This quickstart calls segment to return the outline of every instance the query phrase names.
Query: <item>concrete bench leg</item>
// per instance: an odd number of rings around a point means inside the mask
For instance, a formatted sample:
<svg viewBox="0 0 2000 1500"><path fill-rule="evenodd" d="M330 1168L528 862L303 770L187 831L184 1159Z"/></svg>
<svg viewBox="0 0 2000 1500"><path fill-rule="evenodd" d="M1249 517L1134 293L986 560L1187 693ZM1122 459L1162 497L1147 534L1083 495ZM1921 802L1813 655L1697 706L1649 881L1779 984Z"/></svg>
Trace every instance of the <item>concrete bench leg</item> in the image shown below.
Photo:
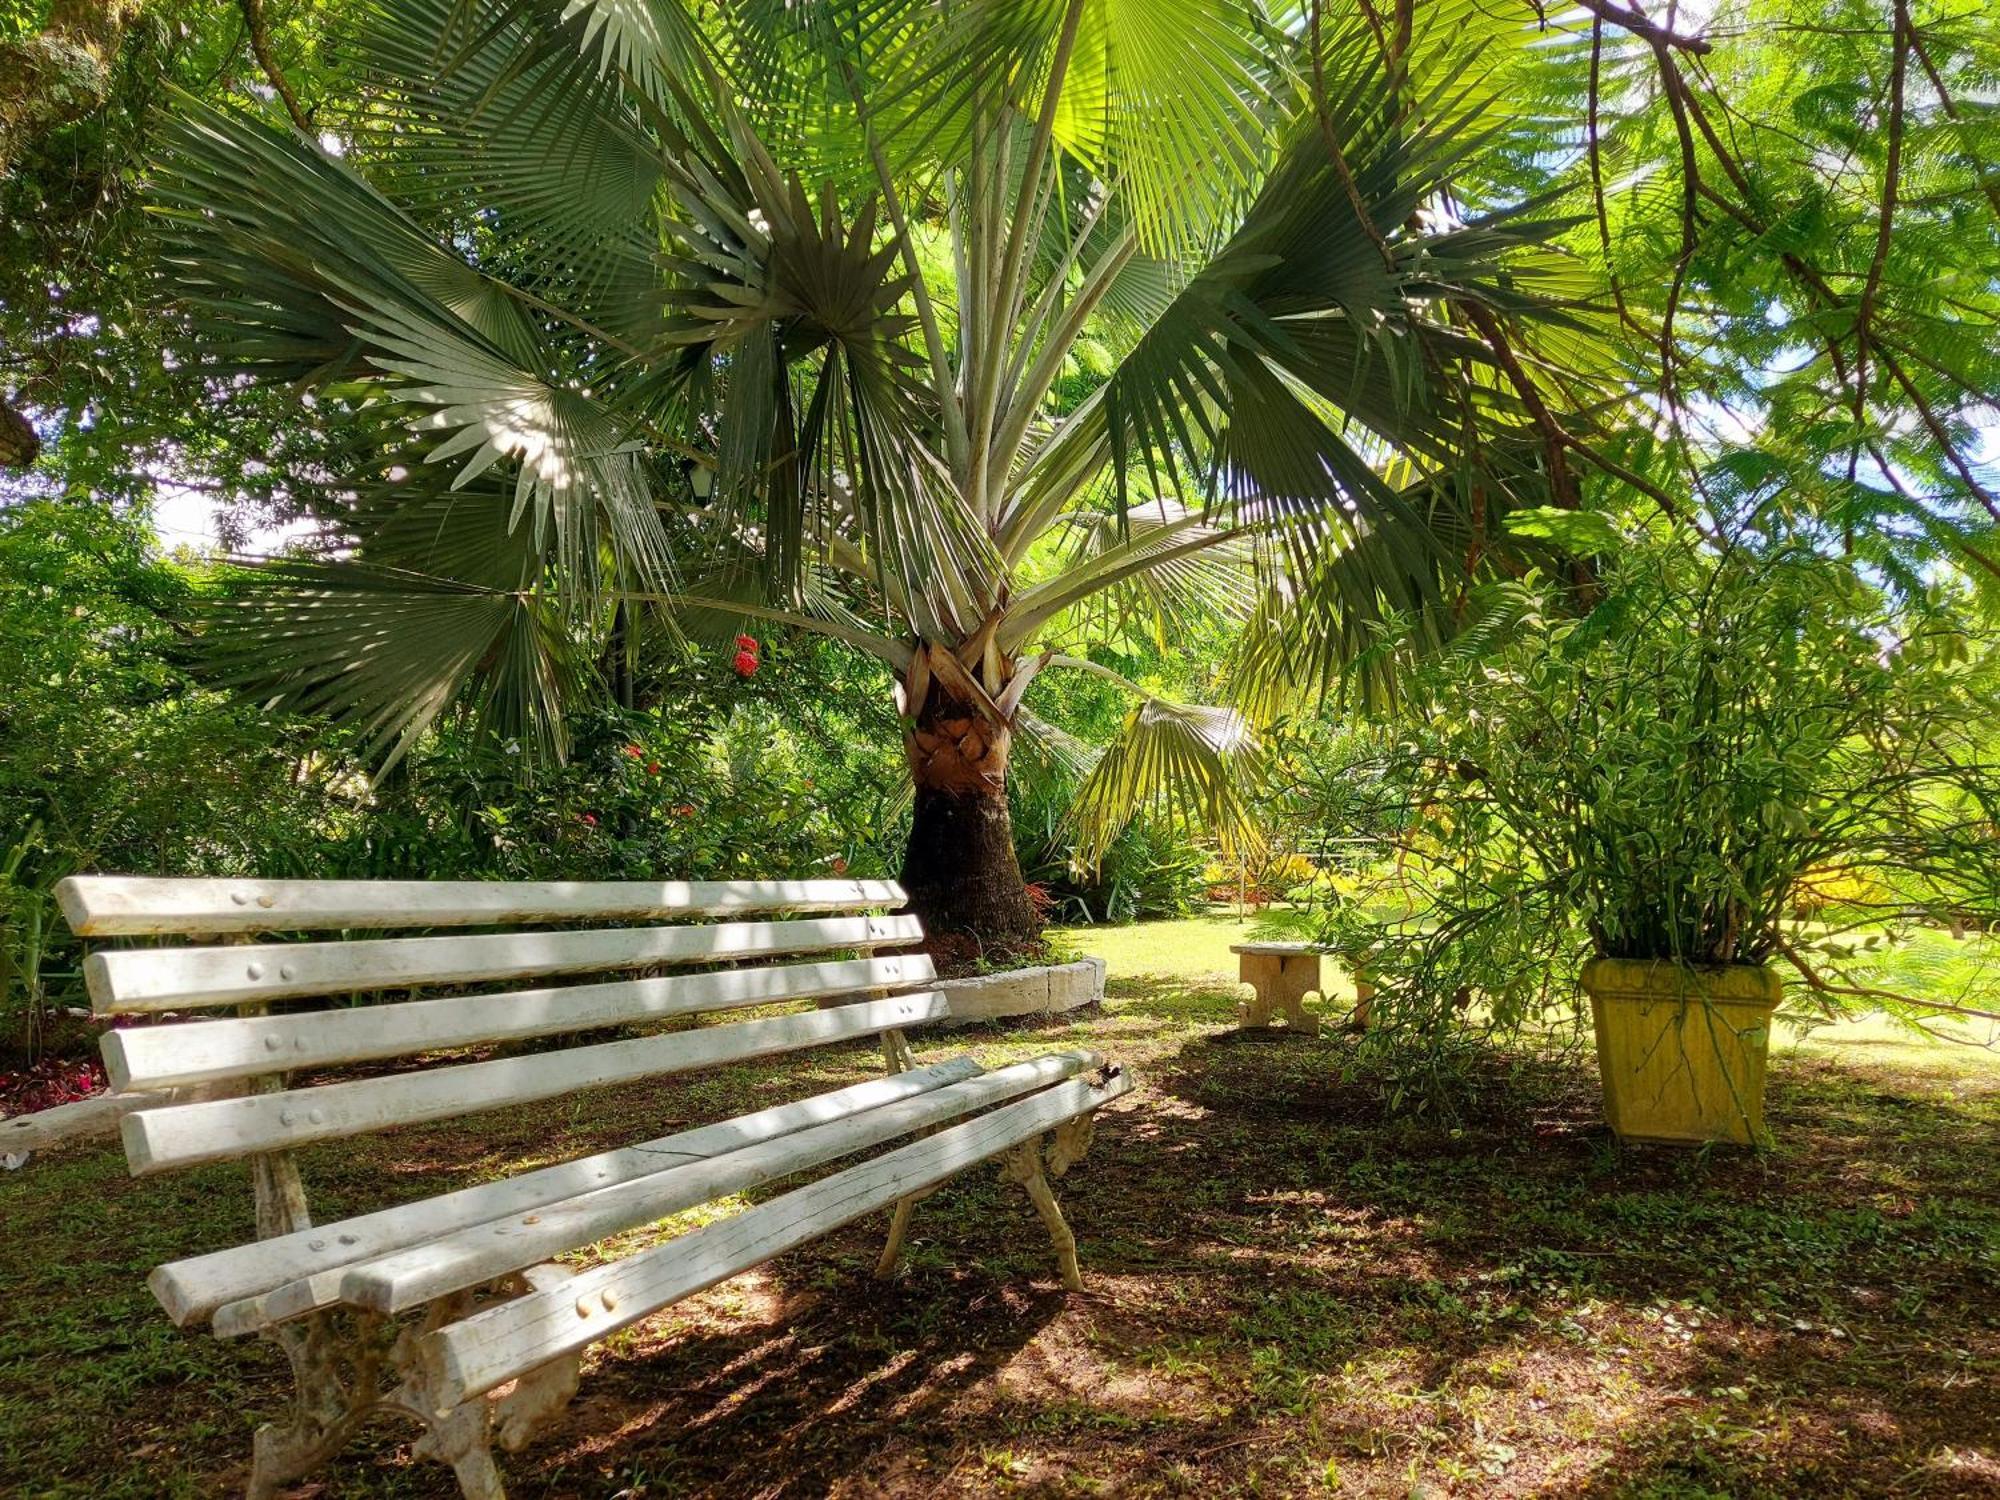
<svg viewBox="0 0 2000 1500"><path fill-rule="evenodd" d="M1318 1020L1305 1012L1302 1001L1307 992L1322 992L1318 954L1267 954L1247 953L1240 955L1240 982L1252 985L1256 995L1239 1009L1239 1024L1243 1030L1271 1025L1275 1013L1282 1015L1289 1027L1310 1034L1318 1032Z"/></svg>

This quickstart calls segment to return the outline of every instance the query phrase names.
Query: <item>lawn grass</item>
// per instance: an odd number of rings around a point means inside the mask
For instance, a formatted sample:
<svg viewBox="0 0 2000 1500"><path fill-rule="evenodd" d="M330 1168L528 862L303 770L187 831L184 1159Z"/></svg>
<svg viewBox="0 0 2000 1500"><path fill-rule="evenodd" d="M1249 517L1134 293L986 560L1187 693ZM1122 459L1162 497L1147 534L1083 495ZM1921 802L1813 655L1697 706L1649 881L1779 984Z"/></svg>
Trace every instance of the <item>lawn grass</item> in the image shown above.
<svg viewBox="0 0 2000 1500"><path fill-rule="evenodd" d="M591 1355L579 1399L557 1431L506 1463L513 1496L1146 1495L1931 1496L2000 1494L2000 1071L1992 1055L1861 1022L1786 1039L1773 1051L1770 1153L1622 1151L1601 1130L1590 1072L1558 1063L1491 1064L1479 1105L1452 1123L1386 1116L1372 1088L1343 1078L1352 1038L1235 1037L1234 917L1072 932L1069 946L1106 957L1111 977L1104 1012L1041 1028L979 1031L963 1039L992 1061L1086 1043L1134 1065L1142 1088L1108 1112L1091 1155L1059 1189L1081 1244L1089 1292L1060 1292L1040 1227L1015 1190L974 1172L923 1203L903 1271L887 1285L867 1276L882 1224L864 1223L634 1327ZM48 1157L0 1180L0 1494L42 1496L210 1496L242 1482L253 1426L280 1407L286 1382L275 1350L173 1330L142 1285L159 1260L240 1241L250 1228L242 1168L220 1166L134 1183L110 1149ZM322 1219L858 1079L878 1065L872 1048L852 1047L534 1106L305 1152L306 1176ZM455 1494L445 1472L408 1457L408 1431L386 1423L367 1432L307 1495L410 1497ZM675 1232L678 1221L625 1237L634 1245Z"/></svg>

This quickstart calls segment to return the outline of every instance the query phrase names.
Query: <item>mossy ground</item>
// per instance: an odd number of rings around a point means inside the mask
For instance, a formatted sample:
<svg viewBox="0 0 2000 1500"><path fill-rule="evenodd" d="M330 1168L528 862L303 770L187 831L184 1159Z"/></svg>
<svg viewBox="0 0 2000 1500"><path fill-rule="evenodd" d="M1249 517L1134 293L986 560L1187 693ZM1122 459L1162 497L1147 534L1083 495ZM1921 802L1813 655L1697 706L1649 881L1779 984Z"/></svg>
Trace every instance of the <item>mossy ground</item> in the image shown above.
<svg viewBox="0 0 2000 1500"><path fill-rule="evenodd" d="M1349 1038L1234 1038L1233 918L1076 933L1112 965L1105 1013L1060 1026L966 1037L989 1060L1088 1043L1135 1065L1144 1086L1105 1119L1093 1154L1062 1188L1091 1289L1066 1297L1051 1278L1045 1237L1016 1191L977 1171L925 1202L902 1274L886 1285L868 1277L882 1225L871 1220L638 1325L592 1353L579 1399L557 1431L506 1464L513 1496L1048 1495L1942 1496L2000 1494L2000 1066L1992 1055L1866 1024L1787 1042L1772 1060L1770 1153L1622 1151L1603 1133L1587 1066L1496 1067L1485 1105L1451 1124L1386 1118L1371 1089L1341 1081ZM275 1350L172 1330L143 1286L158 1261L239 1241L250 1231L242 1168L226 1166L133 1183L113 1148L48 1157L0 1180L0 1494L207 1497L241 1485L253 1426L283 1403L284 1372ZM878 1066L874 1049L858 1047L520 1109L307 1153L306 1176L322 1219L854 1080ZM446 1472L409 1459L407 1430L384 1422L301 1496L451 1496Z"/></svg>

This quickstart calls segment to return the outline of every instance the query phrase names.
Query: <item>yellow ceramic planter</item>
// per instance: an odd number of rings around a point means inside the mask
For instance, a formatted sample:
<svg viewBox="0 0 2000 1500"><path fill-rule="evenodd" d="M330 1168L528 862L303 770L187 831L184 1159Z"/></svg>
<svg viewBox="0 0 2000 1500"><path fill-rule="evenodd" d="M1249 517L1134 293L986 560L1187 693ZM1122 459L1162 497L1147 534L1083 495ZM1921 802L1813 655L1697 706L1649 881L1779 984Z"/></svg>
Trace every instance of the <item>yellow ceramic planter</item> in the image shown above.
<svg viewBox="0 0 2000 1500"><path fill-rule="evenodd" d="M1748 966L1696 967L1671 962L1597 958L1585 965L1579 980L1591 1000L1606 1115L1613 1131L1624 1140L1690 1144L1718 1142L1751 1145L1764 1140L1763 1099L1771 1017L1782 996L1782 981L1772 969Z"/></svg>

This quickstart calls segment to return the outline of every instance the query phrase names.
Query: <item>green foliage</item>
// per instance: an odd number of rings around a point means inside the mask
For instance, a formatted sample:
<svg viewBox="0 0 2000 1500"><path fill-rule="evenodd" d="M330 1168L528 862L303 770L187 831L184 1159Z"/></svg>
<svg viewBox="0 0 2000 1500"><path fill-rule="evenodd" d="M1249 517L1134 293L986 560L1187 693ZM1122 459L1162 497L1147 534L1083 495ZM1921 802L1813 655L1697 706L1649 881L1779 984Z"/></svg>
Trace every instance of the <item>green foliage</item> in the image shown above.
<svg viewBox="0 0 2000 1500"><path fill-rule="evenodd" d="M1189 915L1203 904L1208 853L1181 825L1164 818L1140 818L1128 823L1094 861L1083 860L1075 844L1068 814L1074 787L1052 779L1018 782L1011 800L1017 855L1031 892L1039 891L1050 921L1069 923L1117 923Z"/></svg>
<svg viewBox="0 0 2000 1500"><path fill-rule="evenodd" d="M144 526L91 505L35 502L0 513L0 660L0 1024L35 1028L51 970L70 981L75 949L55 918L48 894L59 878L81 868L131 869L162 873L300 872L334 812L324 788L306 774L303 745L282 739L256 710L197 685L182 659L197 581L158 556Z"/></svg>
<svg viewBox="0 0 2000 1500"><path fill-rule="evenodd" d="M1582 436L1611 460L1641 474L1669 502L1726 530L1771 503L1900 579L1942 554L1994 578L2000 483L1992 466L1993 396L2000 388L2000 118L1990 105L2000 73L2000 38L1987 7L1964 0L1726 0L1696 12L1644 10L1666 33L1632 26L1633 11L1593 5L1554 23L1547 47L1506 60L1524 115L1555 121L1555 129L1512 158L1489 158L1516 192L1541 185L1578 218L1565 243L1603 268L1613 321L1600 345L1604 367L1650 395L1663 421L1592 423Z"/></svg>
<svg viewBox="0 0 2000 1500"><path fill-rule="evenodd" d="M1504 442L1525 420L1460 313L1581 328L1567 312L1588 281L1546 243L1565 226L1496 188L1449 216L1423 211L1479 169L1499 106L1483 50L1528 45L1532 21L1426 20L1415 81L1357 24L1313 29L1309 57L1289 9L1181 0L1169 7L902 4L625 8L397 0L360 16L353 40L368 99L336 154L232 111L179 101L154 177L182 353L219 383L245 378L359 406L378 462L313 505L328 528L323 556L267 568L215 635L234 681L357 731L388 756L467 703L558 756L614 610L642 615L646 641L706 617L772 622L854 645L897 674L913 721L940 700L1014 728L1031 673L1089 670L1137 698L1073 802L1076 832L1092 857L1137 813L1198 818L1240 841L1255 738L1238 712L1187 706L1098 659L1242 620L1297 566L1348 616L1439 607L1472 501L1495 512L1544 495L1541 477ZM683 504L689 468L714 482L709 505ZM948 681L929 667L941 647L965 665Z"/></svg>
<svg viewBox="0 0 2000 1500"><path fill-rule="evenodd" d="M1896 1000L1836 975L1845 930L2000 911L2000 763L1993 755L1996 643L1955 600L1897 604L1852 563L1785 541L1748 538L1718 555L1678 537L1632 537L1582 601L1535 578L1486 592L1480 621L1451 653L1412 670L1412 719L1347 765L1348 774L1378 790L1353 822L1383 859L1373 878L1326 920L1329 939L1365 959L1390 999L1436 1033L1471 1019L1511 1031L1569 1007L1574 964L1585 953L1710 965L1787 959L1826 1007Z"/></svg>
<svg viewBox="0 0 2000 1500"><path fill-rule="evenodd" d="M303 504L296 491L323 483L351 434L303 409L292 396L240 389L221 396L207 376L171 356L156 293L157 241L139 188L169 88L252 109L271 108L237 8L192 0L150 0L128 8L103 105L35 140L0 178L0 394L30 416L44 441L41 463L23 475L0 471L0 501L45 494L142 504L159 484L186 483L219 497L225 531L251 520L296 515ZM323 44L347 0L297 0L269 10L271 48L295 91L314 109L340 86ZM0 0L0 46L37 33L47 17L48 5Z"/></svg>
<svg viewBox="0 0 2000 1500"><path fill-rule="evenodd" d="M0 1044L34 1050L49 1007L80 1003L76 945L54 912L50 891L62 876L83 869L340 878L615 879L894 876L904 817L889 712L850 653L812 641L764 640L757 673L739 677L723 650L685 645L634 687L640 706L577 715L569 727L577 751L566 764L531 761L519 744L476 733L466 718L452 718L374 787L338 745L308 745L303 726L202 686L189 671L202 597L215 578L162 558L145 522L94 506L39 501L0 513L0 715L0 1028Z"/></svg>

